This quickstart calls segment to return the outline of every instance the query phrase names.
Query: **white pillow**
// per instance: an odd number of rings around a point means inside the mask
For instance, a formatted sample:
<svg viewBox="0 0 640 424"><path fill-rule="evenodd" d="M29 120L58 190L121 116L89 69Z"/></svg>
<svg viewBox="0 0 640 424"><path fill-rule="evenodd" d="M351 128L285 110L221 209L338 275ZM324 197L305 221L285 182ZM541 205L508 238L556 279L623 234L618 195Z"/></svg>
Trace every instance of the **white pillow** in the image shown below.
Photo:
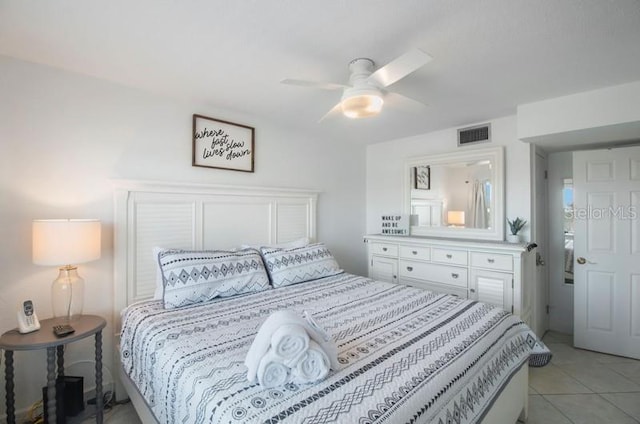
<svg viewBox="0 0 640 424"><path fill-rule="evenodd" d="M259 252L254 249L246 249L238 251L226 251L218 250L206 251L164 250L159 253L158 259L162 273L164 290L162 297L165 309L171 309L209 301L218 297L228 297L240 294L262 291L269 288L269 279Z"/></svg>
<svg viewBox="0 0 640 424"><path fill-rule="evenodd" d="M154 291L153 300L162 300L164 291L162 270L160 266L159 259L159 254L164 251L169 250L179 250L177 249L168 249L160 247L154 247L152 250L153 260L156 265L156 282ZM230 250L234 251L237 249L232 249ZM259 251L259 248L254 249Z"/></svg>
<svg viewBox="0 0 640 424"><path fill-rule="evenodd" d="M162 271L159 263L158 256L161 252L169 249L161 247L153 247L152 252L153 256L153 260L156 265L156 281L153 300L162 300L164 291ZM271 248L289 249L303 247L309 245L310 241L309 237L304 237L288 242L265 246L241 244L240 249L252 248L260 251L260 247Z"/></svg>
<svg viewBox="0 0 640 424"><path fill-rule="evenodd" d="M156 280L155 289L153 297L153 300L162 300L163 294L163 281L162 272L158 258L161 251L168 250L160 247L155 247L152 249L153 253L153 258L156 265Z"/></svg>
<svg viewBox="0 0 640 424"><path fill-rule="evenodd" d="M323 243L316 243L307 245L302 247L286 249L276 248L261 248L262 257L267 268L273 287L281 287L330 276L338 274L343 272L330 252Z"/></svg>

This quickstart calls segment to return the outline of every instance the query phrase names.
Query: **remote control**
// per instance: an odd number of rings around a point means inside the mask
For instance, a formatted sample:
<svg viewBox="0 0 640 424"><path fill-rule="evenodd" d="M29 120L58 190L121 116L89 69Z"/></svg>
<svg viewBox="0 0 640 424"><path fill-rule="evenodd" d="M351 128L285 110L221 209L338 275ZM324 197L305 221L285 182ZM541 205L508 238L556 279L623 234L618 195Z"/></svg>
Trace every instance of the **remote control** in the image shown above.
<svg viewBox="0 0 640 424"><path fill-rule="evenodd" d="M58 325L54 325L53 327L53 331L56 336L60 337L64 337L68 335L73 333L75 330L74 328L67 324L62 324Z"/></svg>

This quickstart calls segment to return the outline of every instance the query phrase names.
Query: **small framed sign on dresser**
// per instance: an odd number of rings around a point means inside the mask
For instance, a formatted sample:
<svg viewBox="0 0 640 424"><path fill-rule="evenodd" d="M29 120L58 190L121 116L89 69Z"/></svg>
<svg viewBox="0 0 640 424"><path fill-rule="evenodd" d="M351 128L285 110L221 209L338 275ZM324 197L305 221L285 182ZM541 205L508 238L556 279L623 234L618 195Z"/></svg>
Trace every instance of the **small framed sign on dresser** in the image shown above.
<svg viewBox="0 0 640 424"><path fill-rule="evenodd" d="M410 223L410 215L394 214L387 215L381 215L381 234L386 235L409 235Z"/></svg>

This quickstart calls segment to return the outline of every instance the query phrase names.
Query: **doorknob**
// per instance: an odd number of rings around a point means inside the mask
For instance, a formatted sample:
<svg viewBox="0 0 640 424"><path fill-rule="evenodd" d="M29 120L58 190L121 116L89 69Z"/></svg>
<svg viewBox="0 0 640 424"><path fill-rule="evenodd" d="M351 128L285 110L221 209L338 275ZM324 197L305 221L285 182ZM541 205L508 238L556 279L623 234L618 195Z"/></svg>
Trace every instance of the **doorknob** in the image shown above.
<svg viewBox="0 0 640 424"><path fill-rule="evenodd" d="M582 257L578 257L576 260L577 263L582 265L586 263L591 264L596 264L598 263L585 259L587 258Z"/></svg>

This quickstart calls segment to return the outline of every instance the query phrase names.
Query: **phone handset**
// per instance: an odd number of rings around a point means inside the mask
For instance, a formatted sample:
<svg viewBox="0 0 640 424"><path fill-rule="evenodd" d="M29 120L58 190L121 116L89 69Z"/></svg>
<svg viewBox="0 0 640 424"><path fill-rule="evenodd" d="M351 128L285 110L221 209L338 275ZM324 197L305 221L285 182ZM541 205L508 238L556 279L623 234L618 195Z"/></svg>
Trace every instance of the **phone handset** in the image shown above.
<svg viewBox="0 0 640 424"><path fill-rule="evenodd" d="M40 329L40 324L34 309L33 302L30 300L26 300L19 306L17 311L18 327L19 332L23 334L32 332Z"/></svg>

